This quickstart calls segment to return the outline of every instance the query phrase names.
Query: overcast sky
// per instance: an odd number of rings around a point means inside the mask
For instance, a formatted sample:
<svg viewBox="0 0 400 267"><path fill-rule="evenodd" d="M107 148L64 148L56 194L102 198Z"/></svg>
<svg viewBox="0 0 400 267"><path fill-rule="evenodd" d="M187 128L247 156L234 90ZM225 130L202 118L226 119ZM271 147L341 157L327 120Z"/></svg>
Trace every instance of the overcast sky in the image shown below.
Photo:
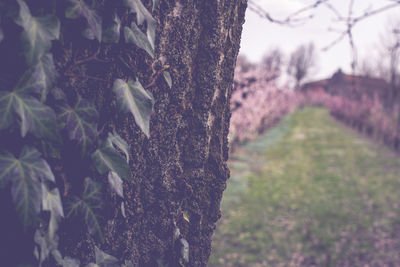
<svg viewBox="0 0 400 267"><path fill-rule="evenodd" d="M302 43L314 42L318 50L319 57L318 72L314 75L315 79L329 76L339 68L347 72L351 72L350 64L351 62L351 51L347 39L344 40L326 52L322 52L321 49L329 44L337 37L337 33L328 30L329 27L339 29L343 29L343 24L333 23L335 18L332 12L322 5L314 12L314 18L301 27L288 27L282 26L272 23L265 19L260 17L249 9L246 12L246 21L243 27L243 30L240 53L248 57L252 62L256 62L260 60L265 52L275 47L279 47L287 55ZM366 19L356 25L353 33L356 46L358 50L358 58L371 57L376 57L376 48L380 42L379 40L384 32L386 26L390 20L400 19L400 6L389 11L384 12ZM311 3L315 2L315 0L252 0L256 3L261 6L275 18L282 19L289 14ZM394 0L355 0L354 5L354 15L360 15L364 13L366 9L372 10L376 8L384 6ZM332 0L330 1L343 16L347 15L350 0Z"/></svg>

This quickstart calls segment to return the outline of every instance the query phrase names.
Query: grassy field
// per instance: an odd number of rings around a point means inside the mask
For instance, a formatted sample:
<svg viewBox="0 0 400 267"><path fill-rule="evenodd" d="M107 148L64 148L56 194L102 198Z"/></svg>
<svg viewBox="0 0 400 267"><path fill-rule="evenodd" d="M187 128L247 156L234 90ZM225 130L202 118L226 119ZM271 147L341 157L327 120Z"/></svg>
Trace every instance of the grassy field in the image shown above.
<svg viewBox="0 0 400 267"><path fill-rule="evenodd" d="M384 147L373 143L338 122L330 116L327 110L316 108L304 108L284 119L277 127L241 148L231 156L230 165L232 176L225 191L222 206L223 216L218 225L214 238L212 255L208 266L400 266L400 158Z"/></svg>

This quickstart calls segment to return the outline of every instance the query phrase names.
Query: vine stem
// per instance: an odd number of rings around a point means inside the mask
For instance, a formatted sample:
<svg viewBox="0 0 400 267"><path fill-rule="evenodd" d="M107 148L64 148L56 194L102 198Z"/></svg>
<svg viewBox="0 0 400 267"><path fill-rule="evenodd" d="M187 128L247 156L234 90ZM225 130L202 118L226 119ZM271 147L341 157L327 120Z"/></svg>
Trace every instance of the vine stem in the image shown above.
<svg viewBox="0 0 400 267"><path fill-rule="evenodd" d="M64 76L79 78L83 78L90 79L103 82L107 82L107 83L111 81L107 80L96 77L85 75L76 74L72 73L64 73Z"/></svg>

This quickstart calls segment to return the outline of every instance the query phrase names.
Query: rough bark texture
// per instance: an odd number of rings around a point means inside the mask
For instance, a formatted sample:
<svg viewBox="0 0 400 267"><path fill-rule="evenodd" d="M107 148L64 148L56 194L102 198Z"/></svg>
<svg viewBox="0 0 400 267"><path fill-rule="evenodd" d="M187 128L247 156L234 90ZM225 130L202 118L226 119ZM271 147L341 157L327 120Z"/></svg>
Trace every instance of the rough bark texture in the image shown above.
<svg viewBox="0 0 400 267"><path fill-rule="evenodd" d="M229 104L233 78L233 71L240 42L240 38L246 4L245 0L160 0L160 6L153 14L158 22L156 47L155 52L157 61L153 63L143 51L131 45L103 45L99 48L96 42L77 39L78 21L63 21L65 35L63 43L52 44L56 64L61 76L57 85L72 99L76 92L93 101L100 112L100 125L106 133L114 128L131 146L130 157L132 180L124 184L126 218L121 213L121 200L105 188L106 204L102 212L105 240L103 244L97 242L78 220L66 220L60 230L60 249L62 254L80 258L82 265L94 260L94 244L119 259L130 259L135 266L157 266L157 262L177 266L182 262L180 238L185 238L189 244L189 263L185 266L206 266L210 253L212 236L216 222L220 217L220 202L229 174L226 162L228 156ZM150 122L150 139L146 138L136 125L132 116L118 112L111 87L114 79L138 76L143 85L151 83L158 66L169 64L173 83L171 90L160 76L154 85L147 89L153 93L155 100L155 109ZM84 177L89 175L95 179L103 182L107 179L87 171L87 162L78 159L67 162L58 162L57 181L65 181L64 177L68 178L67 184L60 184L65 200L75 191L79 191ZM126 10L111 1L102 1L102 9L105 17L111 17L114 10L124 17ZM73 58L85 58L99 50L98 57L108 62L89 62L74 65ZM66 145L63 154L76 152ZM178 227L181 235L173 237ZM188 215L189 221L185 220L183 213ZM150 7L150 2L143 1ZM127 20L134 20L130 15Z"/></svg>

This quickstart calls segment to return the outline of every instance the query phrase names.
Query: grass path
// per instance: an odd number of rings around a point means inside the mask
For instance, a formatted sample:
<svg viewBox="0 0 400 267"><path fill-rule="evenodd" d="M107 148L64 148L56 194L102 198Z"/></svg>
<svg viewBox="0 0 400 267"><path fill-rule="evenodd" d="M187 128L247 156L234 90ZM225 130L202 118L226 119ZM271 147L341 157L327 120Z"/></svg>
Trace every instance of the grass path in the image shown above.
<svg viewBox="0 0 400 267"><path fill-rule="evenodd" d="M217 227L213 243L213 250L209 266L400 266L400 158L386 148L367 140L330 117L327 110L316 108L304 108L287 117L274 129L243 147L231 156L230 166L232 175L223 199L222 208L223 216Z"/></svg>

